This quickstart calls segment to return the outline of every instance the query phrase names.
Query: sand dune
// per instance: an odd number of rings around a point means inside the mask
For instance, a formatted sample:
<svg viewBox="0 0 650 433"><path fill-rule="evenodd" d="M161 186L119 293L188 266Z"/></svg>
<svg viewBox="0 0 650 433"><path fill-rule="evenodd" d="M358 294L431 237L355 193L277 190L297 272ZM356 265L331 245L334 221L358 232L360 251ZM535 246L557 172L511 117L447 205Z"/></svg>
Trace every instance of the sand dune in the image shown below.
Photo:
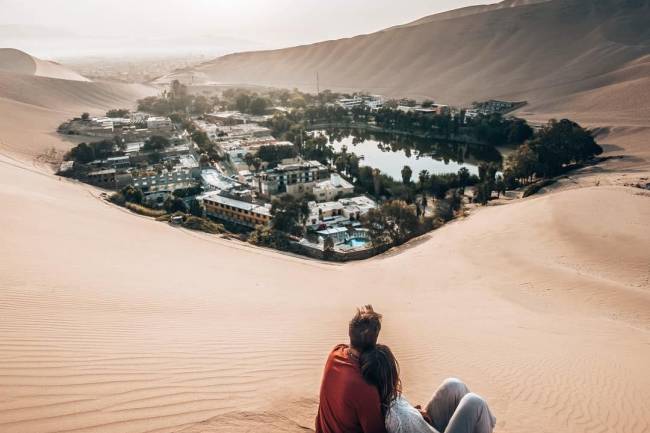
<svg viewBox="0 0 650 433"><path fill-rule="evenodd" d="M0 146L0 150L27 157L34 157L48 149L54 148L61 151L67 150L73 141L78 141L78 137L68 137L66 142L55 133L56 129L60 123L69 118L87 111L94 115L103 115L107 109L119 107L134 108L136 99L156 93L156 89L143 85L100 82L86 82L0 72Z"/></svg>
<svg viewBox="0 0 650 433"><path fill-rule="evenodd" d="M70 145L50 132L68 115L125 104L151 89L0 73L0 336L0 430L4 433L88 432L93 433L303 432L312 427L322 366L329 348L346 339L346 323L355 305L371 302L386 315L381 340L393 347L402 364L406 396L415 403L424 401L445 376L461 377L488 400L498 418L497 432L580 433L584 432L643 433L650 431L650 247L650 193L627 185L650 178L650 129L644 121L645 58L631 55L644 47L617 46L615 50L626 63L609 69L602 60L603 72L567 91L566 83L526 109L529 116L575 114L580 121L599 128L607 156L623 156L569 175L543 195L483 209L388 254L366 262L341 265L319 263L167 226L105 203L91 187L55 177L33 166L31 158L53 145L63 150ZM533 22L548 9L540 5L494 10L478 20L478 27L451 34L450 38L488 29L502 13L516 13ZM585 20L572 21L575 28L586 28L599 13L595 8ZM601 27L576 44L600 42ZM565 56L552 50L555 39L543 47L555 61ZM495 39L486 47L486 57L501 52ZM516 36L526 44L541 27L533 27L528 36L519 31ZM473 77L496 73L498 66L489 64ZM518 73L526 73L537 61L527 58ZM333 60L349 55L337 48L330 53ZM588 63L603 50L602 46L582 59ZM470 76L449 93L470 86ZM561 70L569 78L578 61ZM503 41L505 50L514 49L515 39ZM475 67L487 60L466 58ZM401 31L420 33L420 25ZM392 49L400 59L398 43ZM360 37L343 43L358 44Z"/></svg>
<svg viewBox="0 0 650 433"><path fill-rule="evenodd" d="M419 19L407 24L393 27L393 28L410 27L432 22L469 16L472 15L484 13L505 8L519 7L548 1L550 0L505 0L497 3L486 5L478 5L466 7L432 15Z"/></svg>
<svg viewBox="0 0 650 433"><path fill-rule="evenodd" d="M611 90L619 84L630 87L628 93L645 85L638 82L648 78L647 59L650 52L650 35L647 31L647 23L650 19L650 4L646 1L607 0L596 2L581 0L554 0L546 2L517 2L473 8L432 16L411 24L357 37L279 50L235 54L222 57L195 68L196 78L207 77L215 82L260 84L316 90L315 75L319 73L321 87L342 90L363 89L392 96L430 97L446 103L464 103L487 98L524 99L536 105L561 99L571 104L573 96L603 88L605 92L596 103L605 111L613 96L615 104L627 102ZM640 99L639 103L648 111L648 98Z"/></svg>
<svg viewBox="0 0 650 433"><path fill-rule="evenodd" d="M647 363L650 339L650 233L650 196L635 188L597 187L568 190L505 206L489 208L425 237L414 245L368 262L341 266L302 260L172 228L104 204L89 187L60 180L3 157L0 163L0 198L9 211L1 212L2 277L0 337L0 429L4 432L45 432L246 431L269 422L276 431L296 431L311 424L323 359L330 345L345 339L346 320L353 305L371 301L387 315L382 340L394 347L402 363L407 396L422 402L437 382L449 374L463 377L494 406L500 432L645 432L650 426L646 403L650 386Z"/></svg>
<svg viewBox="0 0 650 433"><path fill-rule="evenodd" d="M13 73L16 74L36 76L52 78L68 80L89 82L89 79L57 63L36 58L22 51L10 48L0 48L0 71Z"/></svg>

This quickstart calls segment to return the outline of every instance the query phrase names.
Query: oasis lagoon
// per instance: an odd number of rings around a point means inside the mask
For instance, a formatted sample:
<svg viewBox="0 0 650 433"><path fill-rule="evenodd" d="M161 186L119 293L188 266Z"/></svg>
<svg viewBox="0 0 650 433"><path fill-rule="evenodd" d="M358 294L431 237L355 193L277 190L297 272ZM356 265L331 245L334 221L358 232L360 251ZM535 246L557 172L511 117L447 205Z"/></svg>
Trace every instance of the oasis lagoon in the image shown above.
<svg viewBox="0 0 650 433"><path fill-rule="evenodd" d="M325 135L336 152L340 152L344 149L349 153L353 153L360 158L360 165L376 168L397 180L401 180L401 171L404 166L409 166L412 170L414 178L421 170L426 170L432 174L456 173L460 168L465 167L473 174L478 174L478 165L482 162L500 162L502 157L500 151L494 147L442 141L430 139L385 133L368 132L354 129L337 129L320 130L314 133Z"/></svg>

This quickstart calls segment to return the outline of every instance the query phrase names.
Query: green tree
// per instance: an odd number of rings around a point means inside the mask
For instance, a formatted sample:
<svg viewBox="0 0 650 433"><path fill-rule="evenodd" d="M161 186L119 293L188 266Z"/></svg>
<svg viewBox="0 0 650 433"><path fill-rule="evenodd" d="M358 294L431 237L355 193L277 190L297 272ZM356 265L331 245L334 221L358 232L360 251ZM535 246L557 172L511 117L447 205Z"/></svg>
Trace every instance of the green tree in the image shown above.
<svg viewBox="0 0 650 433"><path fill-rule="evenodd" d="M386 244L401 244L416 234L419 224L416 207L400 200L393 200L385 203L378 209L372 209L368 214L366 218L366 222L369 228L371 241L374 246L380 246Z"/></svg>
<svg viewBox="0 0 650 433"><path fill-rule="evenodd" d="M274 167L280 162L284 159L290 158L294 158L297 154L295 148L291 146L267 145L263 145L258 149L257 156L263 161L268 162L271 167Z"/></svg>
<svg viewBox="0 0 650 433"><path fill-rule="evenodd" d="M203 217L205 209L204 208L200 201L195 198L194 198L190 200L189 205L189 213L194 216L199 217Z"/></svg>
<svg viewBox="0 0 650 433"><path fill-rule="evenodd" d="M273 200L271 210L272 219L271 223L274 230L296 235L302 235L303 230L303 226L306 222L309 216L310 212L308 204L305 200L300 201L296 199L291 195L285 194Z"/></svg>
<svg viewBox="0 0 650 433"><path fill-rule="evenodd" d="M534 133L533 129L530 127L524 119L516 119L510 123L508 134L508 142L512 144L521 144L533 137Z"/></svg>
<svg viewBox="0 0 650 433"><path fill-rule="evenodd" d="M178 197L168 196L163 205L164 209L169 213L173 213L178 212L186 213L188 210L187 206L181 198Z"/></svg>
<svg viewBox="0 0 650 433"><path fill-rule="evenodd" d="M203 95L198 95L193 98L190 111L195 115L202 115L208 113L212 110L213 106L209 99Z"/></svg>
<svg viewBox="0 0 650 433"><path fill-rule="evenodd" d="M476 188L476 193L474 201L482 205L486 206L491 198L492 190L491 184L488 182L481 182Z"/></svg>
<svg viewBox="0 0 650 433"><path fill-rule="evenodd" d="M573 163L582 163L598 154L602 153L602 149L595 141L591 132L586 130L576 123L569 120L565 119L560 121L552 120L545 126L541 130L534 139L529 142L529 146L537 154L537 172L544 177L551 177L559 174L564 166Z"/></svg>
<svg viewBox="0 0 650 433"><path fill-rule="evenodd" d="M120 192L124 198L126 202L138 204L142 204L144 198L144 194L139 188L129 185L123 188Z"/></svg>
<svg viewBox="0 0 650 433"><path fill-rule="evenodd" d="M146 140L142 149L145 151L160 151L164 149L170 145L169 140L163 136L153 135Z"/></svg>
<svg viewBox="0 0 650 433"><path fill-rule="evenodd" d="M249 107L251 102L251 99L249 95L245 93L241 93L236 99L235 102L235 106L236 110L245 113L249 111Z"/></svg>
<svg viewBox="0 0 650 433"><path fill-rule="evenodd" d="M425 191L430 180L430 174L428 170L422 170L418 175L419 188L417 188L421 191Z"/></svg>
<svg viewBox="0 0 650 433"><path fill-rule="evenodd" d="M393 200L382 205L381 210L387 222L386 227L393 242L400 244L412 237L416 232L418 225L418 221L415 206L409 205L403 201Z"/></svg>
<svg viewBox="0 0 650 433"><path fill-rule="evenodd" d="M448 200L444 199L440 199L435 202L434 212L436 217L443 223L450 221L454 218L454 211L451 204Z"/></svg>
<svg viewBox="0 0 650 433"><path fill-rule="evenodd" d="M248 108L251 114L256 115L261 115L265 114L268 107L270 105L268 100L266 98L255 96L250 101Z"/></svg>
<svg viewBox="0 0 650 433"><path fill-rule="evenodd" d="M262 165L263 161L259 157L255 157L252 163L255 170L255 171L259 171Z"/></svg>
<svg viewBox="0 0 650 433"><path fill-rule="evenodd" d="M98 142L91 143L90 146L92 146L95 154L95 158L100 159L104 159L112 156L114 152L114 148L117 147L114 140L105 139L107 140L102 140Z"/></svg>
<svg viewBox="0 0 650 433"><path fill-rule="evenodd" d="M402 168L401 172L402 182L406 185L410 185L413 172L412 174L412 169L407 165L406 165Z"/></svg>
<svg viewBox="0 0 650 433"><path fill-rule="evenodd" d="M497 192L498 196L499 197L506 192L507 186L503 176L499 175L498 175L496 179L495 186L495 191Z"/></svg>
<svg viewBox="0 0 650 433"><path fill-rule="evenodd" d="M373 181L374 193L375 197L379 197L381 193L381 173L379 169L375 168L376 169L372 169L372 177Z"/></svg>
<svg viewBox="0 0 650 433"><path fill-rule="evenodd" d="M518 147L516 151L509 155L506 161L506 169L505 171L509 177L519 180L524 180L527 184L535 174L538 166L538 153L527 143L526 143Z"/></svg>
<svg viewBox="0 0 650 433"><path fill-rule="evenodd" d="M94 148L86 143L81 143L70 150L66 156L66 160L72 160L79 163L85 164L90 162L95 159L95 155Z"/></svg>
<svg viewBox="0 0 650 433"><path fill-rule="evenodd" d="M89 113L85 112L83 114L82 112L81 119L84 121L88 121L90 116Z"/></svg>
<svg viewBox="0 0 650 433"><path fill-rule="evenodd" d="M162 158L162 153L157 150L155 150L150 152L147 156L147 159L150 164L157 164L161 162ZM160 170L159 170L157 171L162 171Z"/></svg>
<svg viewBox="0 0 650 433"><path fill-rule="evenodd" d="M247 152L244 156L243 160L247 165L249 168L253 166L254 158L253 154L249 152Z"/></svg>
<svg viewBox="0 0 650 433"><path fill-rule="evenodd" d="M465 187L469 185L468 184L470 178L470 174L469 170L465 167L461 167L458 172L459 187L460 187L462 192L464 193Z"/></svg>
<svg viewBox="0 0 650 433"><path fill-rule="evenodd" d="M130 111L127 109L112 109L106 112L106 117L113 118L124 118L128 116L129 116Z"/></svg>
<svg viewBox="0 0 650 433"><path fill-rule="evenodd" d="M352 177L355 178L359 176L360 161L358 156L355 154L351 154L348 159L348 167L347 169L348 173L347 174Z"/></svg>
<svg viewBox="0 0 650 433"><path fill-rule="evenodd" d="M191 135L192 140L200 147L198 148L204 148L210 144L210 140L206 132L198 130L194 131Z"/></svg>

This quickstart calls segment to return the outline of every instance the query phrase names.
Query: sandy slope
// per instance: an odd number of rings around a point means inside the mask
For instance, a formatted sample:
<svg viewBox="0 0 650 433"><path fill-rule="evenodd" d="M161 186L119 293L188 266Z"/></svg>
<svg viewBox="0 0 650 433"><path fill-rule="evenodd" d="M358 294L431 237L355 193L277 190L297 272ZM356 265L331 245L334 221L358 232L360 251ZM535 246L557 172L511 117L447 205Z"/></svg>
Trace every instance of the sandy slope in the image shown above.
<svg viewBox="0 0 650 433"><path fill-rule="evenodd" d="M190 425L189 431L244 431L272 420L278 431L295 431L311 422L323 359L330 345L344 340L347 316L354 305L369 301L386 314L383 341L394 347L402 363L408 397L420 402L446 374L463 377L494 406L501 432L645 432L650 426L646 403L649 399L650 313L650 197L637 189L614 187L575 189L499 207L490 208L432 234L408 249L364 263L341 266L314 263L186 232L130 214L102 203L88 187L55 179L3 157L0 167L0 199L8 210L0 213L1 239L0 346L0 430L9 433L69 431L110 432L176 431Z"/></svg>
<svg viewBox="0 0 650 433"><path fill-rule="evenodd" d="M32 158L48 149L67 150L70 146L69 142L64 142L55 132L58 125L68 118L79 115L86 110L95 115L103 115L107 109L119 107L133 108L136 99L156 93L154 89L146 86L103 82L85 82L0 72L0 146L2 150Z"/></svg>
<svg viewBox="0 0 650 433"><path fill-rule="evenodd" d="M629 102L620 96L617 85L647 89L650 36L647 25L650 20L650 5L649 1L605 0L595 2L588 0L555 0L546 2L509 2L505 5L470 8L425 18L412 24L356 37L279 50L235 54L222 57L195 68L196 79L208 78L216 82L262 84L290 87L297 86L315 92L315 75L319 73L321 89L356 90L363 89L392 96L432 97L439 102L464 103L489 98L524 99L536 105L581 96L576 103L587 104L581 93L605 88L609 89L607 98L592 102L606 108L611 103L624 105ZM648 99L638 97L646 114L650 106Z"/></svg>
<svg viewBox="0 0 650 433"><path fill-rule="evenodd" d="M0 48L0 71L18 74L53 78L76 81L90 82L89 79L57 63L36 58L22 51L10 48Z"/></svg>
<svg viewBox="0 0 650 433"><path fill-rule="evenodd" d="M650 431L650 266L650 198L647 192L623 185L650 176L650 129L634 109L622 114L618 106L608 111L615 123L601 123L608 114L601 104L589 104L599 94L585 88L578 100L555 99L557 104L531 106L530 116L560 115L572 102L581 122L610 129L600 136L608 154L625 156L573 174L545 195L502 206L488 207L389 254L361 263L342 265L323 264L181 230L134 215L99 200L97 191L78 183L61 180L33 167L29 159L51 146L69 147L50 131L69 114L121 104L140 91L20 75L3 73L0 77L0 417L2 433L92 432L99 433L187 432L302 432L312 425L322 365L328 349L345 339L346 323L355 305L371 302L386 315L382 341L392 346L401 361L407 398L422 403L441 379L450 375L461 377L490 402L498 419L498 432L601 432L642 433Z"/></svg>
<svg viewBox="0 0 650 433"><path fill-rule="evenodd" d="M331 345L345 340L346 324L354 305L371 302L386 315L382 340L394 348L402 364L407 397L422 403L438 382L448 375L463 377L494 406L500 432L649 432L650 373L647 362L650 352L650 197L640 189L621 186L633 178L649 177L649 128L630 126L613 127L601 137L608 153L626 157L573 174L547 195L477 212L390 254L363 263L335 265L317 263L177 229L132 214L101 201L91 187L58 179L22 161L53 145L68 147L49 131L67 114L111 102L93 85L31 78L19 93L6 86L0 104L0 153L20 154L20 160L0 155L0 357L0 429L3 433L92 432L301 432L312 425L323 359Z"/></svg>

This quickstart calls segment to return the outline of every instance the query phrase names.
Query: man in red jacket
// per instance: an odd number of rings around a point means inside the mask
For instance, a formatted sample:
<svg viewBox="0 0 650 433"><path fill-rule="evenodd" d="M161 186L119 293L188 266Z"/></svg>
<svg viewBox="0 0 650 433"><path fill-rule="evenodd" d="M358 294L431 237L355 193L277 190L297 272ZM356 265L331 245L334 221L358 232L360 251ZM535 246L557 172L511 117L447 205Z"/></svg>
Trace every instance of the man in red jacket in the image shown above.
<svg viewBox="0 0 650 433"><path fill-rule="evenodd" d="M375 346L381 327L381 320L382 316L374 311L371 305L359 308L349 324L350 345L339 345L335 347L328 357L325 367L321 386L319 410L316 419L316 433L386 433L384 418L382 414L379 393L375 387L366 383L361 374L358 360L361 353Z"/></svg>

